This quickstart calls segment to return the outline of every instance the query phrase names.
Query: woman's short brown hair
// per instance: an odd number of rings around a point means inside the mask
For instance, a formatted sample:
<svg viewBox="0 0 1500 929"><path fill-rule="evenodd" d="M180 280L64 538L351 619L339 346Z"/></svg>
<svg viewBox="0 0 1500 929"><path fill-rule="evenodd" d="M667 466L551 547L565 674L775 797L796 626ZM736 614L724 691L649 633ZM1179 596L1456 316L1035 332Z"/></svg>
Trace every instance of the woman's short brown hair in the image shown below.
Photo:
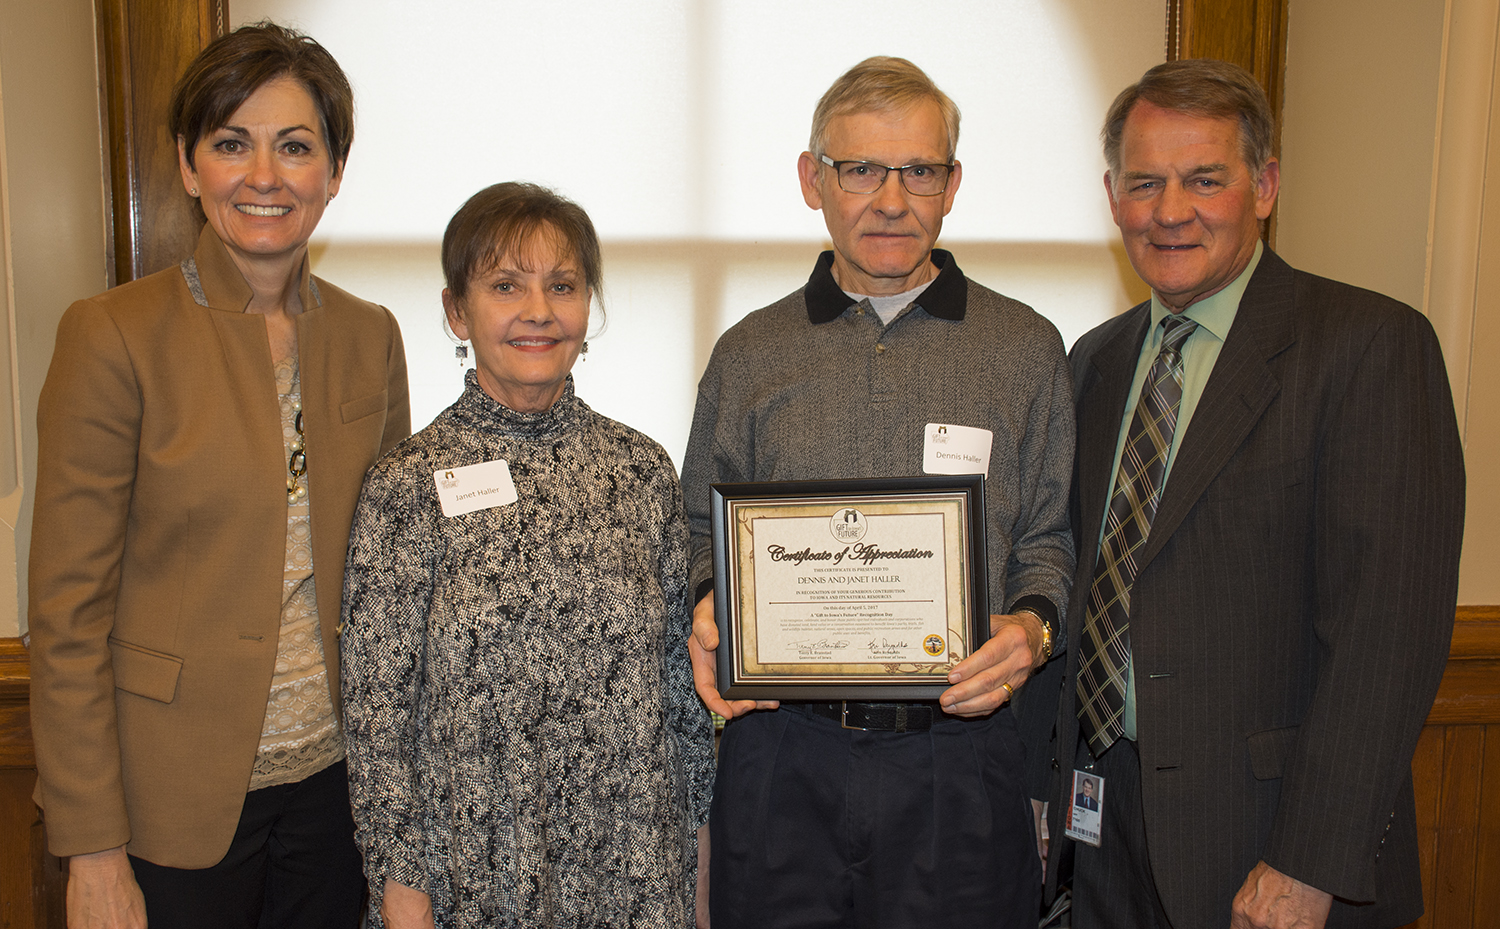
<svg viewBox="0 0 1500 929"><path fill-rule="evenodd" d="M590 218L580 206L552 190L535 184L514 181L495 184L472 195L450 220L442 241L442 264L447 290L454 299L464 299L471 281L497 265L503 258L524 253L526 244L536 236L551 230L574 256L595 301L602 297L602 256L597 234Z"/></svg>
<svg viewBox="0 0 1500 929"><path fill-rule="evenodd" d="M280 77L292 77L308 92L321 116L325 141L334 158L334 173L341 171L350 151L354 127L354 99L348 79L332 55L311 37L267 20L242 27L213 41L190 62L174 89L169 109L168 129L174 139L181 139L189 166L194 168L194 149L203 135L225 125L235 111L261 86Z"/></svg>

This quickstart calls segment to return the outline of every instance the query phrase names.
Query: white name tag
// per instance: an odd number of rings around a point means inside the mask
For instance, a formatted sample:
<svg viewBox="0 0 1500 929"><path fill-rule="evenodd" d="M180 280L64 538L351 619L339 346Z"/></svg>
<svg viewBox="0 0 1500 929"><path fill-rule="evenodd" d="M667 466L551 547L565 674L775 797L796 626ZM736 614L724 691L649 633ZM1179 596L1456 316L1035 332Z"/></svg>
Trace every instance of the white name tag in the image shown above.
<svg viewBox="0 0 1500 929"><path fill-rule="evenodd" d="M451 517L479 510L514 503L518 498L506 460L501 459L468 466L446 469L432 472L444 516Z"/></svg>
<svg viewBox="0 0 1500 929"><path fill-rule="evenodd" d="M957 425L929 423L924 428L923 472L930 474L988 474L993 435L991 430Z"/></svg>

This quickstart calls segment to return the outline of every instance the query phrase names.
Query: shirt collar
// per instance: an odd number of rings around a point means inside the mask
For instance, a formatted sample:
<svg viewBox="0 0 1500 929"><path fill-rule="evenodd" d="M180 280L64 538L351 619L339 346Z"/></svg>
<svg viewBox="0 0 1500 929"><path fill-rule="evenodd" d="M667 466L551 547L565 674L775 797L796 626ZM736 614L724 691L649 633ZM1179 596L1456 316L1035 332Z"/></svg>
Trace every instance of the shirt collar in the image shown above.
<svg viewBox="0 0 1500 929"><path fill-rule="evenodd" d="M204 306L234 312L245 312L253 295L249 285L210 224L204 223L193 256L182 263L181 269L196 303ZM320 306L322 302L318 288L310 273L310 257L305 251L299 271L299 293L304 311Z"/></svg>
<svg viewBox="0 0 1500 929"><path fill-rule="evenodd" d="M916 300L915 305L935 317L956 321L962 321L966 312L967 282L950 253L941 249L932 249L931 258L939 273ZM814 324L823 324L839 317L855 304L839 286L831 274L835 254L830 250L821 253L805 288L804 294L809 320Z"/></svg>
<svg viewBox="0 0 1500 929"><path fill-rule="evenodd" d="M1193 304L1183 311L1183 316L1196 322L1200 328L1208 331L1221 342L1225 340L1233 323L1243 295L1264 251L1263 243L1258 239L1252 259L1237 277L1220 291ZM1152 337L1159 331L1161 322L1170 312L1153 292L1151 301Z"/></svg>

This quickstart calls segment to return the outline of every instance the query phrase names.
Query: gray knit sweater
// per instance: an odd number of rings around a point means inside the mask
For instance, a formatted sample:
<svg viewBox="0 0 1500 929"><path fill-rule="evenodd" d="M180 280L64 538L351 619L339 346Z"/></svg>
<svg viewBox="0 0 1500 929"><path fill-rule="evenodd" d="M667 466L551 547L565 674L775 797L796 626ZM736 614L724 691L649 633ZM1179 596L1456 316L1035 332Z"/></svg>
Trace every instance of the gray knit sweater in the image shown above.
<svg viewBox="0 0 1500 929"><path fill-rule="evenodd" d="M1052 324L1026 306L966 279L947 251L932 252L941 272L913 304L885 326L865 303L853 304L831 276L832 252L823 252L807 286L743 319L720 338L701 381L682 478L693 548L691 578L695 592L713 572L710 544L710 483L910 476L922 474L923 432L927 422L992 429L994 436L986 485L990 609L1000 613L1024 598L1050 615L1059 633L1075 559L1067 511L1075 437L1070 374L1060 336Z"/></svg>
<svg viewBox="0 0 1500 929"><path fill-rule="evenodd" d="M693 690L687 653L686 534L680 494L669 456L651 439L595 413L574 396L571 377L562 398L544 414L518 414L487 397L470 372L464 395L429 426L391 451L369 473L354 520L344 594L343 691L352 803L376 912L386 878L430 893L439 927L680 927L692 924L697 828L706 819L713 764L710 720ZM442 516L433 471L505 458L519 497L516 502L449 518Z"/></svg>

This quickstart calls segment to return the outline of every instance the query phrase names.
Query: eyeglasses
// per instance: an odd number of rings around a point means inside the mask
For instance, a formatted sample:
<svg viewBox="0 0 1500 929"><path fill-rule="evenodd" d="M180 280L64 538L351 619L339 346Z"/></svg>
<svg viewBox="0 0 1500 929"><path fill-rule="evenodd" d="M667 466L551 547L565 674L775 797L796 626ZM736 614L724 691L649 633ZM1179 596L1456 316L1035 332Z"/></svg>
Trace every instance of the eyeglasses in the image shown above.
<svg viewBox="0 0 1500 929"><path fill-rule="evenodd" d="M902 166L887 166L861 161L834 161L825 154L819 156L821 161L835 169L841 189L853 194L872 194L880 189L891 171L899 172L902 185L907 192L919 196L935 196L944 193L955 164L913 164Z"/></svg>

